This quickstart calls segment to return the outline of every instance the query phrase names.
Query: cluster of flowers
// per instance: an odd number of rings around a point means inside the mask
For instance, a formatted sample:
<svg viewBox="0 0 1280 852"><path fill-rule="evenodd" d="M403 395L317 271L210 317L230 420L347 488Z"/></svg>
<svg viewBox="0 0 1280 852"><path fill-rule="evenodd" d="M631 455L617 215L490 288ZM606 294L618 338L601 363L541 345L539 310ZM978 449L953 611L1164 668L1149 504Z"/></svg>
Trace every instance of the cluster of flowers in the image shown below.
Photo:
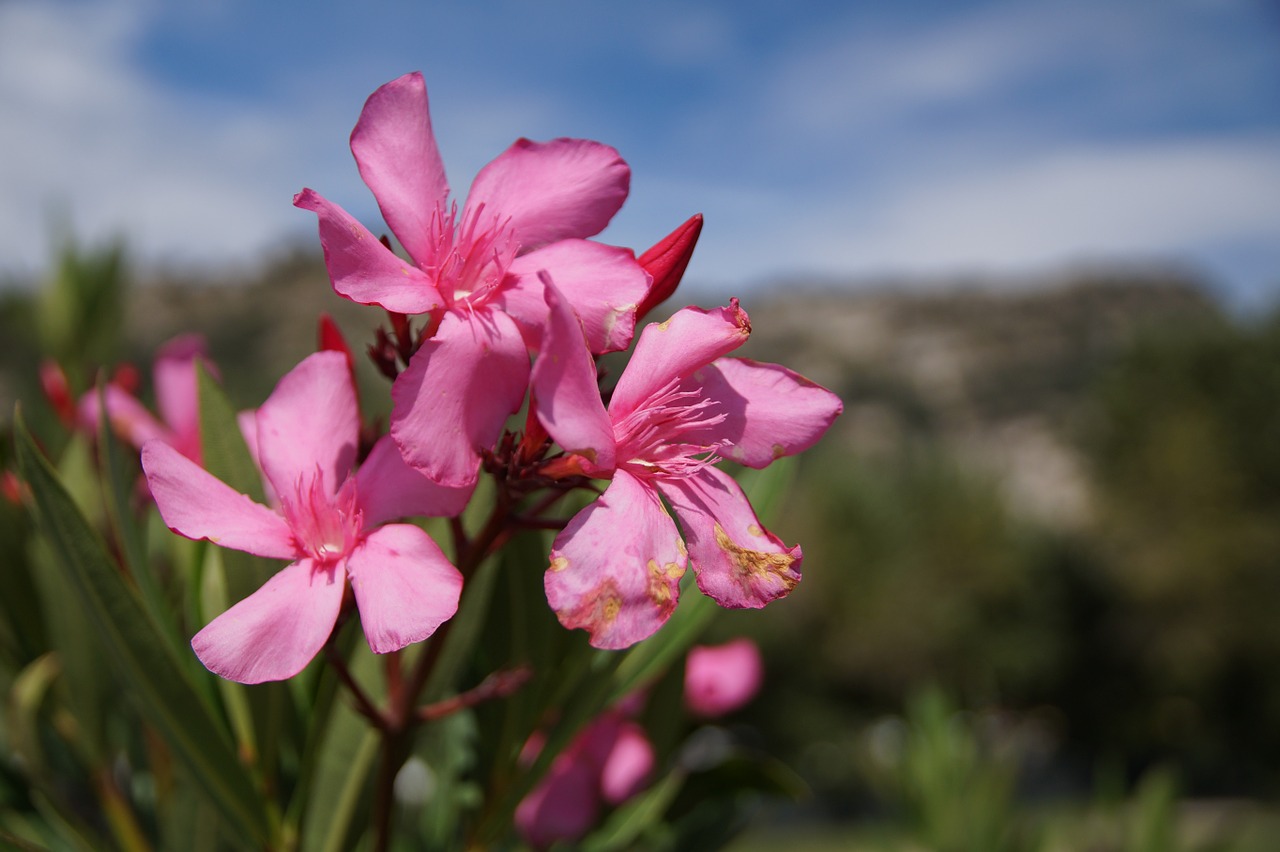
<svg viewBox="0 0 1280 852"><path fill-rule="evenodd" d="M241 428L263 475L269 506L254 502L202 469L190 412L175 404L167 427L133 414L148 485L166 525L180 534L290 563L257 591L208 624L191 642L202 663L222 677L248 683L290 678L317 655L352 599L371 650L382 654L424 640L456 613L464 578L427 533L404 518L459 516L484 470L495 473L506 493L522 499L543 488L552 494L533 511L546 512L557 496L579 487L600 493L556 535L545 573L546 598L564 627L588 630L592 645L616 650L657 632L676 606L682 576L691 564L702 591L726 607L759 607L788 593L800 579L801 553L764 529L738 484L718 466L725 459L758 469L816 443L842 408L838 397L781 366L726 356L746 341L752 326L737 301L708 311L689 306L639 332L629 363L609 392L602 392L597 356L631 347L640 319L673 292L702 226L695 216L639 258L630 250L590 241L619 210L629 190L630 169L613 148L590 140L517 141L477 174L461 212L453 201L432 130L424 79L414 72L381 87L369 98L350 139L359 170L409 260L405 260L337 205L304 188L294 205L315 212L332 287L341 297L387 310L393 333L379 332L370 355L393 381L390 433L364 445L350 356L341 346L309 356L286 375L259 409L242 417ZM156 379L192 399L194 378L183 373ZM508 417L528 405L523 436L505 431ZM189 345L170 359L189 371L197 352ZM108 397L113 418L126 409Z"/></svg>

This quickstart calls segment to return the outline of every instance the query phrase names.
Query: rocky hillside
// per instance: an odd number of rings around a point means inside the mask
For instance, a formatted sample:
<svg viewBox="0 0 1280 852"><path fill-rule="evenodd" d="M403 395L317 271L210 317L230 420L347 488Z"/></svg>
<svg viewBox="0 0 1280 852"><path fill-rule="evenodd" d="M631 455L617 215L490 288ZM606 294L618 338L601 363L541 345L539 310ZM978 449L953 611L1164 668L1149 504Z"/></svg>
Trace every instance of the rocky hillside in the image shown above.
<svg viewBox="0 0 1280 852"><path fill-rule="evenodd" d="M1194 282L1176 277L1071 278L1037 289L956 288L930 291L818 292L801 289L751 306L754 333L748 354L763 360L779 360L837 391L846 402L846 413L826 442L839 452L887 453L916 438L937 439L959 456L999 477L1013 506L1042 520L1069 525L1085 520L1088 507L1087 478L1071 445L1071 433L1087 413L1080 400L1101 365L1137 334L1183 324L1221 321L1217 308Z"/></svg>

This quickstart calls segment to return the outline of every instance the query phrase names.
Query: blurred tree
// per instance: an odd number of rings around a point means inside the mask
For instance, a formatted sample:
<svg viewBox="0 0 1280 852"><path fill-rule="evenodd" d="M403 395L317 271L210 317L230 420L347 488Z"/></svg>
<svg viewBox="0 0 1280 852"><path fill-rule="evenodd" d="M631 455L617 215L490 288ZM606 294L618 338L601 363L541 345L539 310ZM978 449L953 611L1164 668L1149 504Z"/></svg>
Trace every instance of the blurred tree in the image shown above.
<svg viewBox="0 0 1280 852"><path fill-rule="evenodd" d="M1250 327L1219 324L1147 337L1136 344L1099 382L1086 443L1098 489L1098 536L1116 600L1118 620L1111 625L1114 639L1127 647L1151 693L1141 721L1150 734L1149 748L1184 752L1223 789L1256 789L1262 773L1274 785L1276 760L1280 755L1280 622L1273 613L1280 598L1280 316Z"/></svg>

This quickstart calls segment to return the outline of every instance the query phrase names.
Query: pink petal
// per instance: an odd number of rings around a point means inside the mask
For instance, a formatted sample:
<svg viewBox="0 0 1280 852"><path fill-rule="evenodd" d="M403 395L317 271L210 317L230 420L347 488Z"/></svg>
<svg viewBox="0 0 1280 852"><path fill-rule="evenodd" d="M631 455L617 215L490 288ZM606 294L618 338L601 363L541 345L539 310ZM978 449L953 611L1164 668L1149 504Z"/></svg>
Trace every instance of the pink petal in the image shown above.
<svg viewBox="0 0 1280 852"><path fill-rule="evenodd" d="M665 322L645 326L633 354L614 391L609 413L615 422L642 405L653 394L675 379L682 379L719 357L739 347L747 340L751 329L748 317L734 298L728 306L707 311L694 307L683 308Z"/></svg>
<svg viewBox="0 0 1280 852"><path fill-rule="evenodd" d="M620 208L629 191L630 169L614 148L588 140L560 138L543 144L520 138L478 173L470 189L465 211L476 211L481 204L498 216L509 219L524 252L561 239L589 237L601 231Z"/></svg>
<svg viewBox="0 0 1280 852"><path fill-rule="evenodd" d="M207 372L211 369L206 359L206 349L203 337L194 333L177 337L162 346L157 355L153 369L157 408L170 429L178 438L177 443L187 447L199 447L199 413L196 371L196 361L201 360Z"/></svg>
<svg viewBox="0 0 1280 852"><path fill-rule="evenodd" d="M347 566L365 635L374 653L386 653L426 639L444 622L456 613L463 581L462 575L447 559L429 535L420 528L405 524L383 526L372 532L349 556Z"/></svg>
<svg viewBox="0 0 1280 852"><path fill-rule="evenodd" d="M654 750L641 726L629 720L624 720L620 724L615 741L602 770L601 779L601 790L605 800L614 805L622 803L643 789L652 773L655 763Z"/></svg>
<svg viewBox="0 0 1280 852"><path fill-rule="evenodd" d="M424 343L392 387L393 408L390 431L406 462L443 486L470 486L478 476L479 452L493 447L509 415L520 407L528 384L529 362L527 350L515 322L501 312L479 309L466 313L446 312L435 336Z"/></svg>
<svg viewBox="0 0 1280 852"><path fill-rule="evenodd" d="M556 538L551 554L551 564L543 579L549 603L564 627L589 630L593 647L613 649L627 647L653 634L672 615L679 593L679 581L686 567L686 555L674 524L653 488L620 469L603 496L576 515Z"/></svg>
<svg viewBox="0 0 1280 852"><path fill-rule="evenodd" d="M759 691L763 683L764 671L763 662L758 648L750 639L740 638L718 646L702 646L691 648L686 663L684 686L684 699L686 706L694 715L707 718L719 717L738 709L748 703Z"/></svg>
<svg viewBox="0 0 1280 852"><path fill-rule="evenodd" d="M563 240L521 256L514 260L498 301L520 324L532 348L539 348L539 335L548 315L537 275L544 270L550 274L561 294L581 321L591 353L625 350L634 335L636 306L645 294L650 279L629 250L583 240Z"/></svg>
<svg viewBox="0 0 1280 852"><path fill-rule="evenodd" d="M722 453L728 458L755 468L762 468L781 456L802 452L818 441L843 409L842 401L828 390L779 365L734 358L723 358L696 371L685 381L683 389L698 390L703 397L718 402L715 413L725 415L725 420L706 429L688 433L685 439L692 443L712 444L719 440L728 440L733 446Z"/></svg>
<svg viewBox="0 0 1280 852"><path fill-rule="evenodd" d="M451 487L441 486L404 462L399 450L390 436L383 436L375 445L357 472L357 494L366 527L373 527L388 521L417 516L434 517L450 517L458 515L465 507L473 491L473 487Z"/></svg>
<svg viewBox="0 0 1280 852"><path fill-rule="evenodd" d="M444 168L432 130L426 86L421 73L412 72L382 86L369 97L351 136L350 145L361 175L377 200L385 221L417 264L433 265L429 237L432 216L445 205L449 189Z"/></svg>
<svg viewBox="0 0 1280 852"><path fill-rule="evenodd" d="M154 500L167 526L178 533L192 539L207 539L222 546L269 558L294 558L297 551L290 528L282 516L229 487L161 440L153 440L145 445L141 454L142 465Z"/></svg>
<svg viewBox="0 0 1280 852"><path fill-rule="evenodd" d="M315 212L319 219L319 230L326 266L336 293L360 304L379 305L391 311L407 314L425 313L442 305L443 301L431 278L416 267L400 259L362 225L337 205L331 203L310 189L304 189L294 197L294 206Z"/></svg>
<svg viewBox="0 0 1280 852"><path fill-rule="evenodd" d="M192 647L203 664L211 671L227 679L248 684L287 679L301 671L320 651L335 626L344 591L344 574L339 564L318 568L311 559L303 559L288 566L269 579L261 588L216 618L192 639Z"/></svg>
<svg viewBox="0 0 1280 852"><path fill-rule="evenodd" d="M733 608L758 608L789 593L800 580L801 550L799 546L787 549L782 542L762 527L746 497L733 479L715 467L708 467L687 478L660 481L659 487L679 517L700 589L723 606Z"/></svg>
<svg viewBox="0 0 1280 852"><path fill-rule="evenodd" d="M112 384L103 385L101 405L105 410L115 434L136 448L140 448L149 441L157 438L173 445L173 434L153 416L139 400L131 394ZM100 420L100 405L98 393L94 389L80 398L78 415L81 422L96 435Z"/></svg>
<svg viewBox="0 0 1280 852"><path fill-rule="evenodd" d="M527 843L540 850L562 840L572 841L582 837L597 821L600 806L596 768L583 761L572 759L568 754L560 754L543 780L520 802L515 814L515 826Z"/></svg>
<svg viewBox="0 0 1280 852"><path fill-rule="evenodd" d="M613 467L615 446L613 427L605 410L597 382L595 362L588 351L581 324L544 272L545 298L550 311L542 348L532 368L531 383L536 402L536 414L550 436L569 453L582 456L588 461L587 470L611 471Z"/></svg>
<svg viewBox="0 0 1280 852"><path fill-rule="evenodd" d="M284 376L257 412L257 434L260 462L276 494L293 495L299 482L310 482L319 470L325 484L325 493L333 495L349 473L356 457L359 422L354 385L343 353L328 351L311 354Z"/></svg>

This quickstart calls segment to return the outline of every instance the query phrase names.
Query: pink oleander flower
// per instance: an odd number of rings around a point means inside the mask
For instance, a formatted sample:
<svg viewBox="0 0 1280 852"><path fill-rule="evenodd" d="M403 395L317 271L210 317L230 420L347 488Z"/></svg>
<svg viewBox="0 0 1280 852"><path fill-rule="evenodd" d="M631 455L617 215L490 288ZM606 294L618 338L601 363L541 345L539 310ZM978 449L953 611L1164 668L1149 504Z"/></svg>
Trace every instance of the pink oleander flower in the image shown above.
<svg viewBox="0 0 1280 852"><path fill-rule="evenodd" d="M536 848L546 848L558 841L571 841L582 837L596 824L603 804L619 805L644 788L653 770L655 759L653 749L642 727L616 708L607 711L581 731L570 745L556 757L546 775L521 802L516 811L515 824L525 841ZM525 757L532 759L541 748L541 739L535 736L526 748Z"/></svg>
<svg viewBox="0 0 1280 852"><path fill-rule="evenodd" d="M150 440L158 439L173 447L184 456L198 463L201 459L196 371L197 362L202 363L207 371L214 371L207 357L204 338L199 335L190 334L173 338L158 350L153 367L153 386L160 419L156 418L129 389L114 381L103 385L103 404L114 431L124 440L139 449ZM97 430L99 419L98 392L90 391L79 400L79 418L90 431Z"/></svg>
<svg viewBox="0 0 1280 852"><path fill-rule="evenodd" d="M163 521L176 533L265 557L291 560L259 590L218 616L192 639L193 650L209 670L244 684L283 679L296 675L319 652L335 626L349 579L365 635L374 653L385 653L425 639L456 612L463 578L422 528L385 522L410 515L455 515L465 506L466 492L439 486L407 466L388 437L379 441L354 475L359 424L354 385L344 353L329 351L310 355L284 377L254 416L255 457L276 498L274 509L261 505L223 483L160 439L148 442L142 450L142 464Z"/></svg>
<svg viewBox="0 0 1280 852"><path fill-rule="evenodd" d="M684 685L684 700L686 708L694 715L704 718L720 717L745 706L759 691L763 683L764 671L763 663L758 647L749 639L744 637L716 646L696 646L689 651L686 663Z"/></svg>
<svg viewBox="0 0 1280 852"><path fill-rule="evenodd" d="M630 251L585 240L605 227L627 197L631 171L615 149L593 141L563 138L544 143L520 139L477 174L460 214L448 184L431 125L426 87L421 74L414 72L380 87L367 101L350 139L360 174L376 198L385 220L413 262L404 262L347 213L308 188L296 195L295 206L316 212L328 271L335 291L348 299L402 314L438 313L438 327L394 382L391 433L407 462L441 484L463 486L475 484L481 452L493 446L507 417L522 405L529 375L529 349L537 349L547 312L538 271L548 269L583 323L592 352L616 351L629 345L634 329L634 312L650 281Z"/></svg>
<svg viewBox="0 0 1280 852"><path fill-rule="evenodd" d="M654 633L674 611L685 566L692 563L700 589L725 607L758 608L790 592L800 579L801 549L787 546L763 528L738 484L716 465L726 458L757 469L814 445L843 408L835 394L780 366L724 356L745 342L751 329L748 318L737 303L710 311L686 307L661 324L647 325L605 409L579 323L547 281L551 317L532 379L538 415L549 434L568 454L570 468L590 476L612 480L602 497L577 514L555 540L545 581L548 600L564 627L588 629L594 647L622 649ZM680 517L683 539L663 505L663 497Z"/></svg>

